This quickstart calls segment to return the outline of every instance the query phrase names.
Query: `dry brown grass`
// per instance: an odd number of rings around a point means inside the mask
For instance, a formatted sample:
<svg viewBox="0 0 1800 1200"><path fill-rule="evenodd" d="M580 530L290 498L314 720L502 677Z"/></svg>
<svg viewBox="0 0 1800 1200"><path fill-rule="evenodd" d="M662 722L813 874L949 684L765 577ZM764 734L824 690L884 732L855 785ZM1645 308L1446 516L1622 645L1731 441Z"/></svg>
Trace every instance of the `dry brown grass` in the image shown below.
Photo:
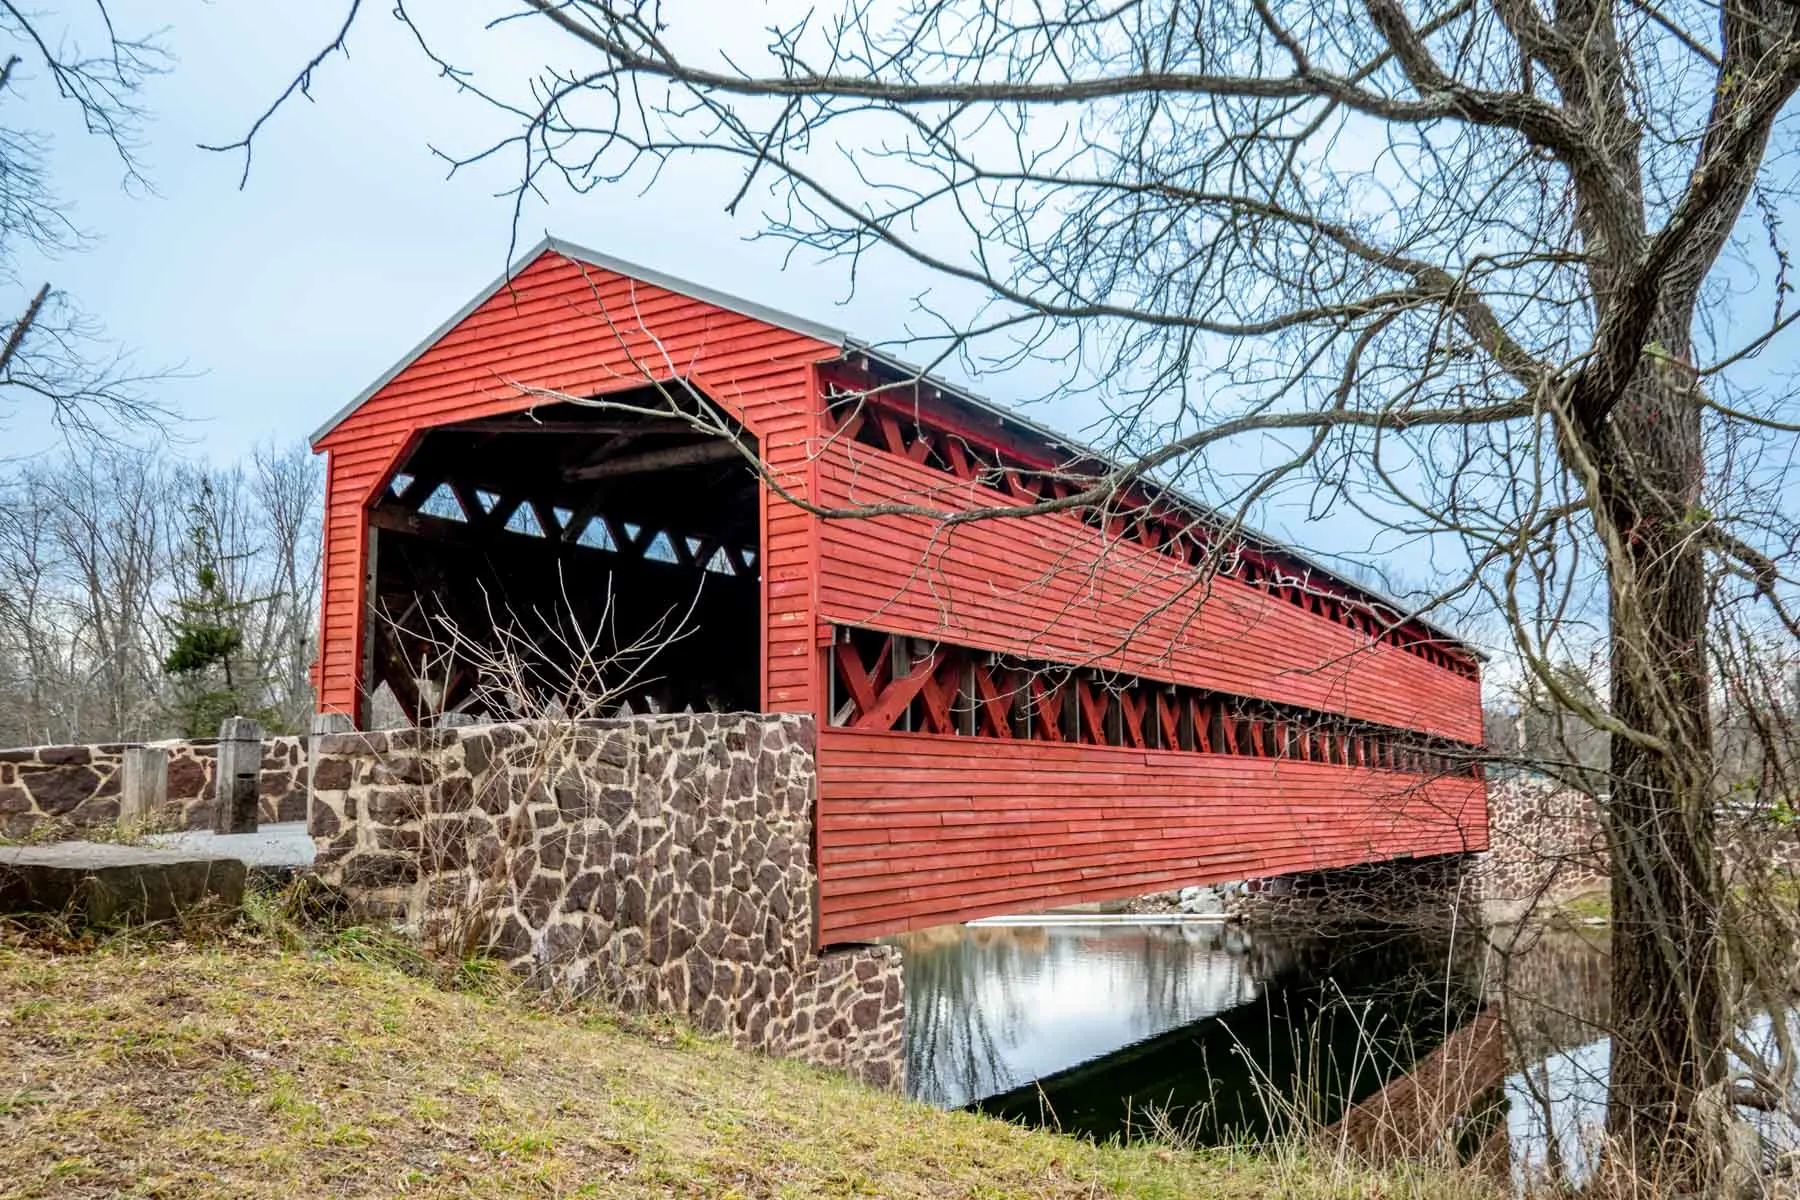
<svg viewBox="0 0 1800 1200"><path fill-rule="evenodd" d="M535 1007L508 991L450 992L354 952L354 939L328 953L281 951L259 944L118 941L72 953L39 940L0 945L0 1196L280 1197L406 1195L1080 1197L1468 1195L1465 1187L1223 1152L1189 1154L1151 1147L1101 1147L904 1101L802 1066L752 1057L670 1027L624 1026L603 1016Z"/></svg>

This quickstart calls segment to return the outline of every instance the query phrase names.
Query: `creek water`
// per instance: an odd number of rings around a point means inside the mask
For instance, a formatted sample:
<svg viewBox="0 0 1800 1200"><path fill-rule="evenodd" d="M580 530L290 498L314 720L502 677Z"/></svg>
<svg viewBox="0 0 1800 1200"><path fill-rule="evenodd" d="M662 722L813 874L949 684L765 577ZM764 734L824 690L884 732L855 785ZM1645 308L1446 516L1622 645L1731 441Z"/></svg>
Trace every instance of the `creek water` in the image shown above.
<svg viewBox="0 0 1800 1200"><path fill-rule="evenodd" d="M1101 1139L1169 1134L1209 1144L1286 1132L1295 1117L1355 1131L1380 1100L1384 1125L1413 1123L1415 1130L1381 1134L1451 1143L1467 1157L1498 1155L1518 1173L1560 1156L1565 1141L1595 1127L1604 1093L1605 945L1583 940L1547 940L1499 963L1482 940L1448 931L1375 930L1322 937L1252 933L1234 924L955 926L902 937L908 994L908 1080L915 1098ZM1504 971L1512 1014L1502 1035L1495 997Z"/></svg>

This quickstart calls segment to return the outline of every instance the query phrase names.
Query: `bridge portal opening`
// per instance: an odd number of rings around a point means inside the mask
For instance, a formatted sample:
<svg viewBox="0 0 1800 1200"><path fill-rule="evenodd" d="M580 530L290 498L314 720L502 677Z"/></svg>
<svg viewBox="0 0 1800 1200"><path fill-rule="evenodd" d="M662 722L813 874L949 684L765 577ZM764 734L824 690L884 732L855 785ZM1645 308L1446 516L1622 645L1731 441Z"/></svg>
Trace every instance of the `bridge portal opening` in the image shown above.
<svg viewBox="0 0 1800 1200"><path fill-rule="evenodd" d="M548 403L529 411L434 427L421 434L368 511L369 563L363 644L361 726L425 722L447 712L498 720L560 714L585 717L654 712L758 710L761 706L760 484L749 458L757 445L745 431L692 389L648 388L597 404Z"/></svg>

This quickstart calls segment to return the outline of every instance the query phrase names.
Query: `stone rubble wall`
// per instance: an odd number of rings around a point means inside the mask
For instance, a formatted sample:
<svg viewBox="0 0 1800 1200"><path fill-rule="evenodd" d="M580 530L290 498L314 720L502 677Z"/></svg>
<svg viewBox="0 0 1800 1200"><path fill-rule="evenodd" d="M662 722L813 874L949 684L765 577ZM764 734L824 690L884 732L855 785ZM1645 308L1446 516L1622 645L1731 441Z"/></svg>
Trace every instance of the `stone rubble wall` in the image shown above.
<svg viewBox="0 0 1800 1200"><path fill-rule="evenodd" d="M1297 929L1318 932L1344 926L1393 925L1430 929L1452 929L1473 919L1479 894L1471 880L1473 854L1457 853L1413 858L1400 858L1250 880L1227 904L1228 914L1254 928Z"/></svg>
<svg viewBox="0 0 1800 1200"><path fill-rule="evenodd" d="M217 742L213 739L129 743L39 746L0 750L0 837L23 840L45 826L74 829L108 825L118 821L123 751L132 746L146 745L168 750L168 800L163 810L148 817L155 828L186 829L209 827L213 820ZM267 822L304 820L306 813L306 738L296 736L265 738L259 785L260 820Z"/></svg>
<svg viewBox="0 0 1800 1200"><path fill-rule="evenodd" d="M1608 886L1606 847L1598 813L1589 797L1547 781L1518 779L1491 782L1488 789L1489 849L1478 857L1476 871L1485 904L1492 910L1513 910L1539 903L1551 904Z"/></svg>
<svg viewBox="0 0 1800 1200"><path fill-rule="evenodd" d="M1591 797L1544 779L1502 780L1489 785L1490 849L1477 857L1475 874L1491 919L1516 922L1536 909L1610 887L1606 837L1598 808ZM1721 866L1728 879L1740 877L1746 869L1791 873L1800 869L1800 829L1727 812L1720 815L1716 832Z"/></svg>
<svg viewBox="0 0 1800 1200"><path fill-rule="evenodd" d="M489 952L541 985L638 1011L678 1015L745 1048L840 1069L878 1087L904 1086L904 998L899 951L886 945L817 953L812 821L816 805L815 732L811 717L792 714L698 714L558 724L507 724L322 735L315 740L310 825L319 853L315 869L363 909L402 915L429 941L454 952Z"/></svg>

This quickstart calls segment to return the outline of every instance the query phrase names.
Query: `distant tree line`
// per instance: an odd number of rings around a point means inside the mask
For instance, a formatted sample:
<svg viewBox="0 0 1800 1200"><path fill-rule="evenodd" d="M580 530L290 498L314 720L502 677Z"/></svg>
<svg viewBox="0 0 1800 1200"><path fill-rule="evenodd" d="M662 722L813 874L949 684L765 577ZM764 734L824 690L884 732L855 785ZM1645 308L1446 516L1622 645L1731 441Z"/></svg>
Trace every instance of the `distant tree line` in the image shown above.
<svg viewBox="0 0 1800 1200"><path fill-rule="evenodd" d="M1789 639L1742 629L1721 632L1713 651L1727 666L1713 691L1711 709L1722 811L1772 814L1791 820L1798 798L1793 793L1793 760L1800 751L1800 650ZM1538 775L1602 798L1608 794L1610 758L1609 737L1560 703L1536 677L1528 676L1509 685L1490 683L1484 709L1484 741L1490 757L1489 778ZM1561 659L1550 666L1562 693L1596 705L1606 690L1605 664Z"/></svg>
<svg viewBox="0 0 1800 1200"><path fill-rule="evenodd" d="M83 445L64 454L0 466L0 745L127 740L214 733L221 716L252 713L277 730L301 731L314 704L309 669L317 646L322 468L305 446L260 448L243 461L226 466L190 461L167 449Z"/></svg>

